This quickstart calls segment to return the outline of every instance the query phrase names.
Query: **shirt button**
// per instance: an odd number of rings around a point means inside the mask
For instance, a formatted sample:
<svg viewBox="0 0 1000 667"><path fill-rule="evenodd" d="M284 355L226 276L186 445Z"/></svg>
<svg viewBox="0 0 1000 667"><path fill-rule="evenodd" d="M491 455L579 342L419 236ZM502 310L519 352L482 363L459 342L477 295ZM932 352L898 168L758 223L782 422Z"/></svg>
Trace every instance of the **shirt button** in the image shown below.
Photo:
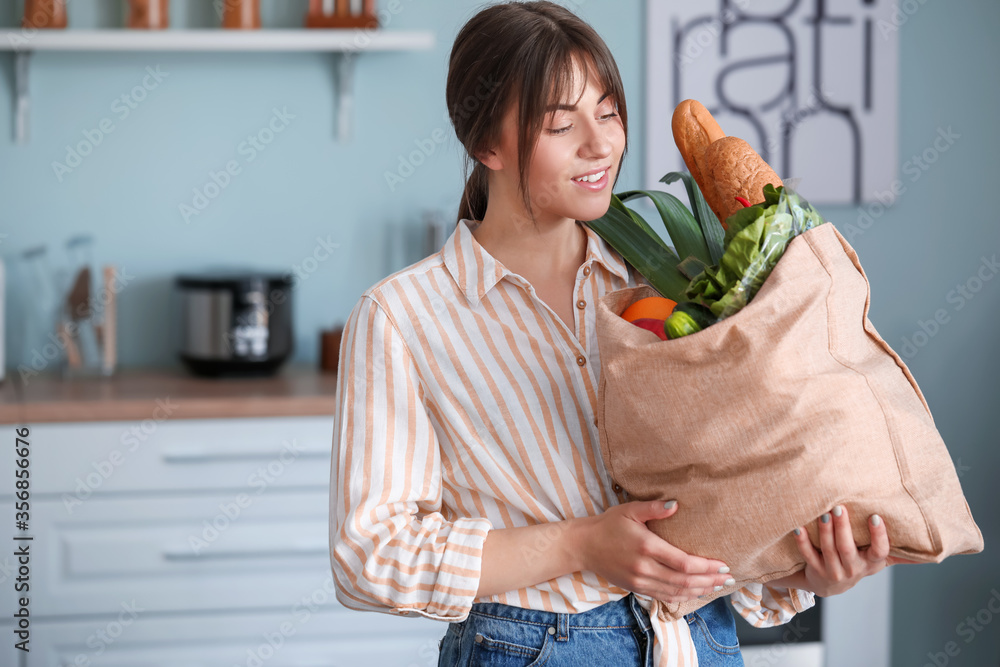
<svg viewBox="0 0 1000 667"><path fill-rule="evenodd" d="M585 309L587 304L585 300L581 300L577 302L577 307L580 309Z"/></svg>
<svg viewBox="0 0 1000 667"><path fill-rule="evenodd" d="M585 276L589 276L591 272L591 268L590 266L586 266L583 270L583 275Z"/></svg>
<svg viewBox="0 0 1000 667"><path fill-rule="evenodd" d="M619 484L615 483L613 485L613 489L616 493L620 493L622 491L622 487Z"/></svg>
<svg viewBox="0 0 1000 667"><path fill-rule="evenodd" d="M582 367L586 364L586 358L582 356L578 356L577 361L578 365Z"/></svg>

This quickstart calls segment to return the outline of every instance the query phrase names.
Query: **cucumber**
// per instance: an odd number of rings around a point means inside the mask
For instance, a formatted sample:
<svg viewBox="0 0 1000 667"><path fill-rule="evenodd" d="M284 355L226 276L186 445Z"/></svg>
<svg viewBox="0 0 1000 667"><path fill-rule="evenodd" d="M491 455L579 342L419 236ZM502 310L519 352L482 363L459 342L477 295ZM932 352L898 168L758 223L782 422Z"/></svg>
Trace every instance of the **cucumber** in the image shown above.
<svg viewBox="0 0 1000 667"><path fill-rule="evenodd" d="M668 338L674 339L700 331L717 322L717 317L705 306L696 302L689 301L680 303L675 307L671 315L666 320L664 325Z"/></svg>
<svg viewBox="0 0 1000 667"><path fill-rule="evenodd" d="M700 331L701 328L690 315L684 312L680 312L676 310L665 320L664 328L668 339L676 339Z"/></svg>

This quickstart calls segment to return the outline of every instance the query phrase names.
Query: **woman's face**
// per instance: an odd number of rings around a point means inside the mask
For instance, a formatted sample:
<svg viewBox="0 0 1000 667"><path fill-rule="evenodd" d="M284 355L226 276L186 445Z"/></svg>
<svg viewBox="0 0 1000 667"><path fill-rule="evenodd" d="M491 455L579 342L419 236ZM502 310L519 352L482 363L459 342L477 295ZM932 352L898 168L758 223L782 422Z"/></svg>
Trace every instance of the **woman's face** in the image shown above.
<svg viewBox="0 0 1000 667"><path fill-rule="evenodd" d="M536 220L541 224L558 222L565 219L589 221L604 215L609 207L612 190L625 146L625 131L612 100L602 88L595 73L585 77L579 63L575 63L573 80L574 85L566 99L558 100L547 113L528 170L529 192ZM511 165L504 172L508 180L513 178L513 192L517 192L517 133L513 111L507 116L498 153L504 165Z"/></svg>

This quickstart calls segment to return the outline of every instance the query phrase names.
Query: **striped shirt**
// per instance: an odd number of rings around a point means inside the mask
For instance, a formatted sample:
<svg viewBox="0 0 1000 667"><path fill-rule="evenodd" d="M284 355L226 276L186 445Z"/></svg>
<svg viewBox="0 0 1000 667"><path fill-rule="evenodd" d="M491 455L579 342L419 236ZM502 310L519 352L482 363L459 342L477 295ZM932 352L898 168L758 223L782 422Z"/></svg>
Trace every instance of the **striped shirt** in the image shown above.
<svg viewBox="0 0 1000 667"><path fill-rule="evenodd" d="M599 361L594 306L605 293L636 285L641 278L587 226L586 259L575 274L575 329L571 329L535 292L531 284L493 258L473 237L476 222L462 220L439 252L381 281L364 292L344 327L336 393L331 490L331 559L339 602L352 609L420 616L450 622L465 620L473 602L492 602L562 613L579 613L629 594L594 572L579 570L530 587L477 598L483 544L489 529L524 526L598 514L628 498L614 487L602 463L596 420ZM751 584L731 594L731 606L758 628L785 623L796 613L816 604L813 592ZM687 622L660 620L658 600L636 596L653 618L655 656L658 667L698 665Z"/></svg>

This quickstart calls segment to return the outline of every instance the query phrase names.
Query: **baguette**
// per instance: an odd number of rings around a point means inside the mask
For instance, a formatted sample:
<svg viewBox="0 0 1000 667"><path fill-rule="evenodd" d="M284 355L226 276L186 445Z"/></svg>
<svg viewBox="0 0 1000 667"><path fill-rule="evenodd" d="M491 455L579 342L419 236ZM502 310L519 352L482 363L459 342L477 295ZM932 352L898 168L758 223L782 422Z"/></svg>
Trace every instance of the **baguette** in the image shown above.
<svg viewBox="0 0 1000 667"><path fill-rule="evenodd" d="M707 187L709 182L706 176L705 151L714 142L726 136L709 111L698 101L689 99L681 102L675 109L672 119L672 133L686 165L710 207L716 215L720 216L720 202L718 202L714 188Z"/></svg>
<svg viewBox="0 0 1000 667"><path fill-rule="evenodd" d="M706 201L724 227L726 218L744 207L735 197L743 197L752 204L761 203L763 186L771 183L776 188L784 184L771 167L743 139L726 136L708 110L696 100L685 100L677 106L672 118L672 130L676 144L692 176L698 185Z"/></svg>
<svg viewBox="0 0 1000 667"><path fill-rule="evenodd" d="M761 203L763 199L762 190L765 185L771 184L776 188L783 185L782 181L766 162L756 153L748 143L738 137L726 137L713 143L705 150L705 166L709 187L713 187L720 207L716 213L723 222L730 216L745 207L735 197L740 196L753 204Z"/></svg>

